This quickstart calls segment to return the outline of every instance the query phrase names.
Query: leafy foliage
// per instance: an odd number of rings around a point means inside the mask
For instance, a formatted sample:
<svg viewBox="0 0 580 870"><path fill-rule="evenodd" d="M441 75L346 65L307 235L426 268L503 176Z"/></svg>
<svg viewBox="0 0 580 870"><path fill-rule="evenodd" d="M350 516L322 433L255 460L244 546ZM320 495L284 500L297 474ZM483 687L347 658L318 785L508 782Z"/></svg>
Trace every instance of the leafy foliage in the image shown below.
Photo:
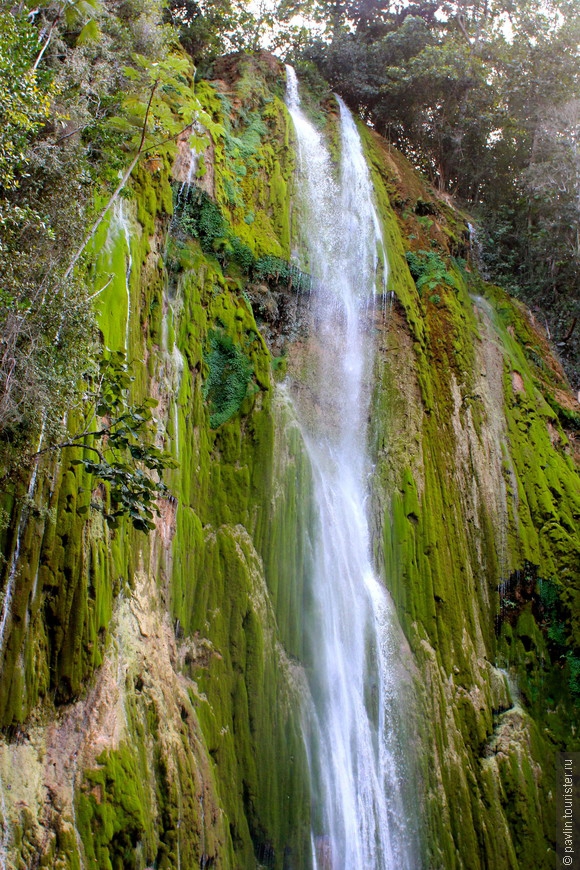
<svg viewBox="0 0 580 870"><path fill-rule="evenodd" d="M61 85L53 69L35 68L38 57L38 32L29 17L3 9L0 18L0 227L0 365L0 474L10 473L37 437L43 420L46 438L58 429L64 414L76 401L79 367L85 367L92 340L92 319L87 289L78 279L62 280L62 257L66 257L86 198L78 179L82 171L78 145L68 141L63 148L45 148L41 137L47 128L49 116L54 117L53 101L60 97ZM35 150L29 147L35 136L37 143Z"/></svg>
<svg viewBox="0 0 580 870"><path fill-rule="evenodd" d="M246 396L253 373L251 362L240 348L234 344L230 336L220 330L212 330L209 335L210 351L205 359L209 369L203 390L204 397L210 406L210 427L216 429L238 412Z"/></svg>
<svg viewBox="0 0 580 870"><path fill-rule="evenodd" d="M182 53L170 52L163 58L151 59L139 53L132 54L132 64L124 67L124 74L132 84L122 103L123 114L110 119L110 123L128 136L127 145L130 151L151 151L157 154L163 153L179 134L190 126L194 118L203 126L214 127L209 115L204 111L193 90L191 78L191 63ZM201 137L192 132L192 145L205 143L205 137Z"/></svg>
<svg viewBox="0 0 580 870"><path fill-rule="evenodd" d="M236 262L243 271L248 273L254 264L255 259L251 250L232 232L219 207L203 190L191 185L185 194L177 193L176 201L179 205L178 218L179 226L183 232L198 239L203 251L216 256L223 263L230 261Z"/></svg>
<svg viewBox="0 0 580 870"><path fill-rule="evenodd" d="M123 352L103 353L96 371L88 376L87 407L88 424L83 431L54 446L50 450L60 450L66 447L82 447L98 457L75 459L71 464L80 464L100 481L109 485L111 509L107 510L101 503L93 502L92 507L101 510L107 523L116 528L121 517L129 517L135 529L146 532L156 527L152 516L158 512L155 501L169 492L161 479L165 469L176 465L174 460L154 444L156 422L151 411L158 402L149 398L134 406L129 401L129 389L132 381Z"/></svg>
<svg viewBox="0 0 580 870"><path fill-rule="evenodd" d="M254 269L254 277L258 280L264 280L271 284L278 285L283 285L291 288L298 292L308 292L311 290L312 282L311 276L303 272L295 265L272 255L265 255L256 261Z"/></svg>
<svg viewBox="0 0 580 870"><path fill-rule="evenodd" d="M37 73L32 67L34 55L37 45L37 32L28 19L4 13L0 15L0 190L5 192L18 187L18 173L25 168L29 138L40 130L49 116L51 98L54 92L48 76ZM0 220L7 220L4 207Z"/></svg>
<svg viewBox="0 0 580 870"><path fill-rule="evenodd" d="M576 339L576 328L580 317L580 238L578 232L580 217L580 99L574 99L550 108L538 123L531 161L521 177L516 194L509 205L495 209L487 208L484 213L484 263L492 277L505 283L509 289L542 311L570 375L580 384L580 344Z"/></svg>
<svg viewBox="0 0 580 870"><path fill-rule="evenodd" d="M562 600L560 588L557 583L551 580L539 580L539 602L543 628L550 643L550 647L554 658L559 659L568 666L570 690L577 701L580 701L580 655L574 647L570 629L570 610Z"/></svg>
<svg viewBox="0 0 580 870"><path fill-rule="evenodd" d="M175 204L179 226L185 233L199 239L202 249L206 253L216 254L219 241L223 242L228 234L228 227L217 204L202 190L192 185L182 194L180 189L176 186Z"/></svg>
<svg viewBox="0 0 580 870"><path fill-rule="evenodd" d="M48 276L41 278L35 287L32 282L16 286L21 269L8 270L9 290L4 292L0 315L0 330L2 337L2 357L0 361L0 430L2 434L0 461L6 471L18 463L19 452L26 449L30 440L40 428L40 418L44 420L45 437L49 438L60 429L62 417L78 403L79 367L86 365L91 351L93 320L86 288L76 280L64 285ZM74 305L69 303L69 293L75 297Z"/></svg>
<svg viewBox="0 0 580 870"><path fill-rule="evenodd" d="M449 272L445 263L438 253L432 251L421 250L417 252L407 252L406 257L409 268L420 295L425 288L433 290L442 285L446 284L451 287L456 286L453 277ZM435 298L431 296L431 300L438 304L440 297Z"/></svg>
<svg viewBox="0 0 580 870"><path fill-rule="evenodd" d="M179 34L179 39L196 64L207 64L219 56L237 51L248 51L257 50L267 44L271 47L274 28L278 29L281 21L279 12L272 3L262 2L250 4L240 0L169 0L164 18L169 21Z"/></svg>

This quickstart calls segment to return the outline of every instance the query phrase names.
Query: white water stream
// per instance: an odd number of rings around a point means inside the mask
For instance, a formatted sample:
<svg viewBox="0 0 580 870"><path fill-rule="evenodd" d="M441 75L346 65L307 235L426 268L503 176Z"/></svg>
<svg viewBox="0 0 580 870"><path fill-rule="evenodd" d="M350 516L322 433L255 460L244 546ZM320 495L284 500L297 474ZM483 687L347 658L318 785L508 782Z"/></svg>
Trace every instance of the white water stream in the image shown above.
<svg viewBox="0 0 580 870"><path fill-rule="evenodd" d="M190 159L187 177L185 181L181 185L178 197L178 201L184 191L186 194L194 181L197 171L199 159L199 154L196 148L190 148Z"/></svg>
<svg viewBox="0 0 580 870"><path fill-rule="evenodd" d="M132 268L131 231L130 221L125 209L125 199L119 198L114 205L110 228L110 238L114 239L119 235L123 235L125 249L124 253L126 265L125 272L125 286L127 301L127 311L125 329L125 352L128 361L131 317L131 278Z"/></svg>
<svg viewBox="0 0 580 870"><path fill-rule="evenodd" d="M297 134L301 232L306 241L307 266L313 277L313 321L306 384L293 389L296 411L313 468L318 521L315 544L312 612L309 616L312 708L306 715L305 734L314 792L312 848L315 870L409 870L418 864L411 851L401 785L405 767L394 723L397 705L395 620L392 605L373 568L367 514L368 479L371 471L367 453L367 424L373 356L373 308L378 271L386 272L386 259L369 176L358 131L348 110L340 100L341 161L337 178L323 138L302 112L295 72L287 66L287 104Z"/></svg>
<svg viewBox="0 0 580 870"><path fill-rule="evenodd" d="M27 527L30 511L30 505L35 493L39 467L39 463L35 461L27 492L26 500L20 510L18 522L15 547L10 564L7 583L4 592L0 614L0 675L3 669L4 649L6 629L10 619L12 602L23 536ZM46 423L46 418L44 416L36 452L41 450L43 445Z"/></svg>
<svg viewBox="0 0 580 870"><path fill-rule="evenodd" d="M5 797L3 780L0 775L0 815L2 832L0 838L0 870L7 870L8 852L10 841L10 827Z"/></svg>

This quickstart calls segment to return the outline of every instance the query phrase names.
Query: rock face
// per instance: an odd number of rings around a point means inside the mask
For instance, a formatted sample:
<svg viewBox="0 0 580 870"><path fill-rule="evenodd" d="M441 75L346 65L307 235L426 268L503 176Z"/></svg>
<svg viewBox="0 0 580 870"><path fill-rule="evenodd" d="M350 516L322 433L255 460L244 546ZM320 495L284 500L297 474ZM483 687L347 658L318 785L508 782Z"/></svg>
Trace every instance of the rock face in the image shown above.
<svg viewBox="0 0 580 870"><path fill-rule="evenodd" d="M13 585L3 636L0 690L0 866L8 868L309 868L312 860L308 767L300 731L300 704L305 688L302 616L309 568L310 472L299 436L276 380L288 370L299 379L309 294L308 278L289 265L297 228L292 130L283 102L284 72L271 57L224 61L213 84L198 84L198 94L223 129L208 143L189 186L186 147L178 145L178 165L144 164L133 181L129 198L101 231L94 250L95 287L113 278L99 298L99 324L108 348L126 349L133 366L135 395L158 398L159 440L177 459L155 529L148 538L124 526L111 532L96 511L78 511L106 495L74 464L74 449L40 467L30 499L4 497L11 523L1 534L5 562L1 589ZM408 164L370 131L362 129L390 258L387 294L375 313L376 358L372 422L375 474L372 488L374 556L396 606L412 659L417 707L408 719L408 740L418 761L417 865L431 868L552 867L555 831L554 752L576 746L575 718L580 697L580 490L577 473L579 409L530 314L471 268L464 218L425 186ZM336 148L336 111L329 98L320 119Z"/></svg>

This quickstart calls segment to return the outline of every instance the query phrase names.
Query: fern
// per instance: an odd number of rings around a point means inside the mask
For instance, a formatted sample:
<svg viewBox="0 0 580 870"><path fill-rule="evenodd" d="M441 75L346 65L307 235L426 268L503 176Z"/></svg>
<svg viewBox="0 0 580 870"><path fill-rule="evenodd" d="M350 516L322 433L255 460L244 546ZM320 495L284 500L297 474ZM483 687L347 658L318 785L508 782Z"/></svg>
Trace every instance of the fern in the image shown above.
<svg viewBox="0 0 580 870"><path fill-rule="evenodd" d="M216 429L236 414L240 408L246 396L253 373L253 368L250 361L239 347L235 345L230 336L222 331L212 330L209 334L210 351L206 358L209 371L203 389L203 395L210 407L210 428Z"/></svg>
<svg viewBox="0 0 580 870"><path fill-rule="evenodd" d="M448 270L444 261L435 251L429 251L421 250L417 252L410 251L406 253L406 257L410 272L415 282L420 295L425 288L431 291L446 284L451 287L455 287L455 280L452 274Z"/></svg>

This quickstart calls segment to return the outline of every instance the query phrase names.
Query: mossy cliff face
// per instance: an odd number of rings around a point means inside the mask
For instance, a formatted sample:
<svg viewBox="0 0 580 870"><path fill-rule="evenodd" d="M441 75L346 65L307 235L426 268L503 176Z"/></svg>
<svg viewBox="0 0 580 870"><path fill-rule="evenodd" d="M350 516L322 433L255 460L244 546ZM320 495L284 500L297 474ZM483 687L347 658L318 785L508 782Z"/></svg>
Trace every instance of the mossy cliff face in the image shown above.
<svg viewBox="0 0 580 870"><path fill-rule="evenodd" d="M157 528L148 538L123 527L111 532L95 510L89 516L78 510L108 495L71 462L80 452L64 451L57 462L41 469L18 537L18 506L5 552L19 548L15 590L7 629L0 701L6 741L0 746L2 854L7 867L27 867L37 854L40 866L69 868L308 867L310 846L308 775L300 731L301 586L307 554L294 546L308 524L309 471L286 409L273 399L272 359L255 322L246 289L252 268L268 281L268 266L289 261L289 192L294 166L285 109L275 90L282 88L278 64L262 60L224 69L222 80L198 86L198 95L221 126L199 160L195 188L183 184L178 162L149 161L141 166L121 204L117 204L94 241L92 272L104 345L126 351L132 367L134 400L152 394L158 401L158 440L180 463L168 481L172 495L161 502ZM202 226L195 223L195 193L205 196Z"/></svg>
<svg viewBox="0 0 580 870"><path fill-rule="evenodd" d="M385 321L376 319L379 347L374 424L376 460L375 503L376 551L418 665L425 726L421 734L430 867L552 867L555 832L554 751L577 744L578 687L574 682L579 636L575 622L580 584L579 533L580 490L573 441L578 409L568 392L561 372L529 314L499 290L482 282L470 260L464 223L434 193L420 187L406 163L369 132L364 131L389 249L392 308ZM552 610L543 603L549 584Z"/></svg>
<svg viewBox="0 0 580 870"><path fill-rule="evenodd" d="M310 793L300 726L300 700L305 690L303 628L309 570L310 473L300 436L274 376L302 364L303 276L288 265L299 218L294 207L292 129L282 101L283 69L272 57L226 59L216 66L214 82L195 85L216 126L187 186L191 158L186 140L176 145L175 161L145 161L95 239L89 261L104 344L129 355L135 401L152 394L158 401L158 440L180 463L168 478L171 496L160 502L156 529L148 538L124 526L112 532L88 505L109 496L75 464L81 452L68 450L40 467L27 501L17 491L2 502L13 518L4 534L4 590L12 574L14 591L4 639L0 707L4 738L0 746L0 854L9 868L36 866L57 868L310 867ZM389 297L376 316L377 364L372 428L376 470L373 493L374 549L415 660L417 711L409 740L419 763L428 867L551 867L554 832L553 752L574 745L575 700L580 692L578 482L573 431L580 420L560 373L526 311L476 277L464 219L426 188L406 163L370 132L362 130L390 255ZM333 149L338 147L332 99L322 115Z"/></svg>

